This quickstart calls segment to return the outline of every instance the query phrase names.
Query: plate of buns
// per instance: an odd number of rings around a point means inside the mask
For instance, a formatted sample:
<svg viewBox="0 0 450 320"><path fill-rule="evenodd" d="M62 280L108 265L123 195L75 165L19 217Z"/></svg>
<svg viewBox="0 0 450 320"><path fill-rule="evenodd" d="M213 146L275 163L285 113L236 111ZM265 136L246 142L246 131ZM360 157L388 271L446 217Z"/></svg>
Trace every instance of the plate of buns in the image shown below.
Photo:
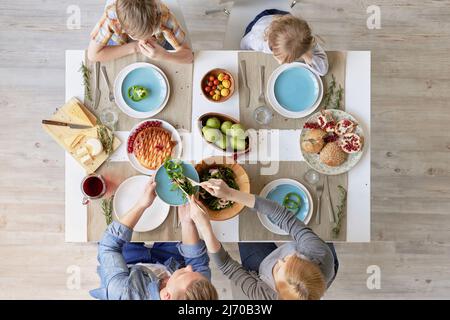
<svg viewBox="0 0 450 320"><path fill-rule="evenodd" d="M154 174L159 167L163 164L166 159L171 158L178 158L181 156L182 148L181 138L177 130L170 124L162 120L150 119L139 123L131 129L127 142L127 155L132 166L138 171L144 174L150 175Z"/></svg>
<svg viewBox="0 0 450 320"><path fill-rule="evenodd" d="M300 138L301 151L305 160L311 168L321 173L329 175L337 175L347 172L356 165L362 156L364 147L364 134L363 130L356 119L351 115L343 111L334 109L322 110L312 115L304 125Z"/></svg>

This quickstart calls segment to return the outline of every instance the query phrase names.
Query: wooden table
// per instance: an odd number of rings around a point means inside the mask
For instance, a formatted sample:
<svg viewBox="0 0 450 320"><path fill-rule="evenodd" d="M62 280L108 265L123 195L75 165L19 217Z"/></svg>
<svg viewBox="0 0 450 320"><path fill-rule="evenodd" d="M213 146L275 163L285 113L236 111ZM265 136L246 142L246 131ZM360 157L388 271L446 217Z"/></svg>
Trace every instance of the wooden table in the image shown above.
<svg viewBox="0 0 450 320"><path fill-rule="evenodd" d="M206 103L200 92L199 80L205 72L217 66L218 62L239 80L238 63L244 53L233 51L201 51L195 53L195 58L192 77L192 104L191 116L192 122L190 127L183 125L185 129L192 130L187 136L192 142L188 152L183 152L183 159L196 161L216 153L211 149L196 148L201 140L195 126L198 115L211 111L211 106ZM370 241L370 152L366 151L359 164L348 175L348 196L346 225L339 240L357 242ZM348 52L345 80L345 101L346 109L357 117L365 127L367 151L369 150L370 116L370 52ZM80 202L81 196L79 185L84 173L70 157L66 156L66 242L85 242L98 240L100 231L92 233L88 227L88 214ZM287 240L289 238L277 236L265 230L255 214L247 210L239 216L226 222L216 222L213 227L221 241L254 241ZM300 129L294 130L281 130L282 134L293 139L282 139L288 142L280 146L280 151L287 156L279 160L280 175L292 176L288 168L294 168L297 172L294 178L302 183L302 174L308 167L302 160L298 142L292 143L299 135ZM66 99L75 96L84 98L84 90L81 84L80 75L77 71L81 62L85 59L84 51L66 51ZM171 223L166 222L159 232L136 234L134 240L162 241L179 240L179 233L170 230ZM239 119L239 90L227 102L218 105L215 111L230 114ZM329 231L325 226L310 226L325 239L331 240ZM244 164L250 176L259 174L260 165ZM124 161L124 150L122 149L112 156L112 161ZM126 139L128 126L122 127L118 134L120 139ZM259 193L263 185L252 187L252 192ZM322 221L328 221L326 211L322 211ZM105 225L100 224L95 230L104 230ZM160 113L155 118L166 119ZM254 54L256 58L259 53L245 53L245 55ZM251 160L254 155L250 154L246 160ZM106 90L102 90L102 95L106 97ZM258 88L250 88L256 92ZM267 178L266 182L274 179ZM171 97L172 100L180 97Z"/></svg>

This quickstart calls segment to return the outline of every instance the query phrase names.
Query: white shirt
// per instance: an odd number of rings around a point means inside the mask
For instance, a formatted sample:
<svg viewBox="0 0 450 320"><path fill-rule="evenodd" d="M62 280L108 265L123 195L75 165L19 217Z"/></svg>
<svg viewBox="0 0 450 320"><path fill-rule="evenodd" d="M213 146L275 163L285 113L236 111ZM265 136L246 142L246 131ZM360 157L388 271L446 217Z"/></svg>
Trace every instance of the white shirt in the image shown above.
<svg viewBox="0 0 450 320"><path fill-rule="evenodd" d="M270 24L273 20L274 16L273 15L269 15L260 18L254 25L252 29L248 34L243 37L241 41L240 46L242 50L249 50L267 53L271 54L272 52L269 47L268 42L264 39L265 35L265 31ZM324 76L328 71L328 60L327 56L325 52L317 42L312 51L312 56L313 54L312 62L310 65L313 70L317 72L320 76Z"/></svg>

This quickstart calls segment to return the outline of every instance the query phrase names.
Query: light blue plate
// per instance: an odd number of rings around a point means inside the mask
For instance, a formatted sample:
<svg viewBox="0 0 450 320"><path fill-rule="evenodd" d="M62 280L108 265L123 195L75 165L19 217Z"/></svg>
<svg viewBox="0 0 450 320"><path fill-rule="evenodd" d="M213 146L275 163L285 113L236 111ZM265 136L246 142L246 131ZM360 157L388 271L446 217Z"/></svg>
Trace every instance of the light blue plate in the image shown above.
<svg viewBox="0 0 450 320"><path fill-rule="evenodd" d="M169 205L178 206L185 204L188 200L183 197L183 192L177 188L176 190L172 190L172 182L167 174L166 169L162 165L157 171L155 177L156 185L156 192L160 199ZM183 162L184 175L194 180L195 181L199 182L199 176L197 172L193 166L189 163ZM198 190L198 186L194 188Z"/></svg>
<svg viewBox="0 0 450 320"><path fill-rule="evenodd" d="M304 67L298 66L287 69L280 74L275 81L274 90L275 98L282 107L291 112L301 112L313 106L319 97L319 85L316 77L311 71Z"/></svg>
<svg viewBox="0 0 450 320"><path fill-rule="evenodd" d="M304 190L296 186L289 184L282 184L271 190L267 195L266 198L276 202L282 205L284 198L288 193L293 192L297 193L301 196L302 202L299 210L296 215L296 218L302 221L304 221L308 214L310 205L309 202L308 197Z"/></svg>
<svg viewBox="0 0 450 320"><path fill-rule="evenodd" d="M167 86L164 77L158 70L148 67L141 67L131 71L124 79L121 90L122 96L128 106L138 112L147 112L157 110L164 102L167 95ZM143 100L136 102L132 100L128 97L128 89L135 85L142 86L150 90L149 95Z"/></svg>

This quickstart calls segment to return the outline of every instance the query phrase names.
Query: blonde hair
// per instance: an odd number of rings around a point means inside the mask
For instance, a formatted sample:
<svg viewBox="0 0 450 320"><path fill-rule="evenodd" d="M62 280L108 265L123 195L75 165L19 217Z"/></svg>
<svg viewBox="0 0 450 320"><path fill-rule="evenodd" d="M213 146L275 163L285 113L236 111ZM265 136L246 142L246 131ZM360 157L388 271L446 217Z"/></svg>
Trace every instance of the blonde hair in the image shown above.
<svg viewBox="0 0 450 320"><path fill-rule="evenodd" d="M206 279L199 279L201 280L194 281L186 288L185 294L186 300L218 300L218 294L215 288L211 282Z"/></svg>
<svg viewBox="0 0 450 320"><path fill-rule="evenodd" d="M281 299L286 300L319 300L324 294L326 290L326 285L324 277L321 271L317 265L307 260L299 258L298 256L291 256L286 262L284 272L286 281L276 283L276 286Z"/></svg>
<svg viewBox="0 0 450 320"><path fill-rule="evenodd" d="M128 33L133 38L142 40L147 37L151 36L158 28L160 17L158 13L157 1L153 0L117 0L116 5L116 10L118 19L124 31Z"/></svg>
<svg viewBox="0 0 450 320"><path fill-rule="evenodd" d="M275 17L265 32L265 40L266 40L275 57L283 63L290 63L296 61L308 51L310 50L315 43L315 39L309 26L306 21L290 14Z"/></svg>

